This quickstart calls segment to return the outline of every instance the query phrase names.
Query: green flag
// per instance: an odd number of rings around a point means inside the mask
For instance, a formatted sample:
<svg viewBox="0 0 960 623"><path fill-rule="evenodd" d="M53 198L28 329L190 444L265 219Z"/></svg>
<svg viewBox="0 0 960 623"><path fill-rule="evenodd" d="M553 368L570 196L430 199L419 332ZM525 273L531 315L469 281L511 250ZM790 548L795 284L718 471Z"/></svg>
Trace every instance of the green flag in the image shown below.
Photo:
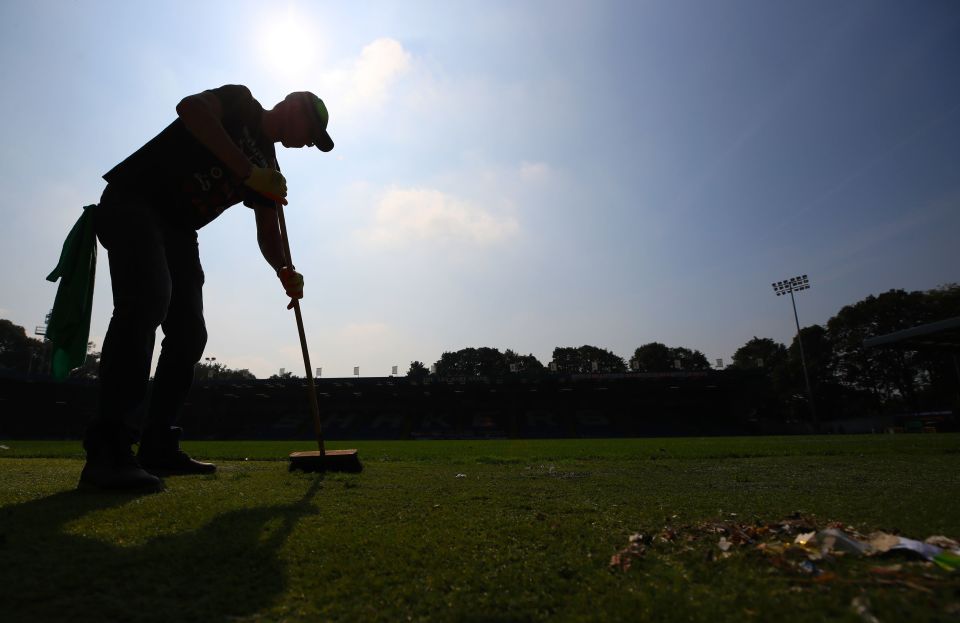
<svg viewBox="0 0 960 623"><path fill-rule="evenodd" d="M96 204L84 206L83 212L66 238L58 265L46 278L53 283L61 279L45 336L52 342L52 374L57 381L66 378L70 371L82 365L86 357L92 308L96 268L97 244L94 226L94 209Z"/></svg>

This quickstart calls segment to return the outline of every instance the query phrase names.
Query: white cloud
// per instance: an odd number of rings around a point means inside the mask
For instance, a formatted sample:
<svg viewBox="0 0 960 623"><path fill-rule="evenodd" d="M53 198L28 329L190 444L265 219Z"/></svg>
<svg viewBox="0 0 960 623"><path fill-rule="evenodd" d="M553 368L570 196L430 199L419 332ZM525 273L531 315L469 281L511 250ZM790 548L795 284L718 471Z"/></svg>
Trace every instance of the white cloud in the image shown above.
<svg viewBox="0 0 960 623"><path fill-rule="evenodd" d="M411 64L411 57L397 40L386 38L380 38L363 48L359 59L355 63L353 78L353 88L356 96L372 101L381 101L385 97L387 89L404 73L408 70Z"/></svg>
<svg viewBox="0 0 960 623"><path fill-rule="evenodd" d="M527 162L525 161L521 163L520 172L521 179L525 181L534 182L543 180L550 174L550 167L546 163L540 162Z"/></svg>
<svg viewBox="0 0 960 623"><path fill-rule="evenodd" d="M520 228L515 218L508 216L497 216L471 203L434 189L424 188L389 189L381 198L376 211L372 228L367 232L369 240L378 244L398 244L429 241L467 243L483 246L500 242L516 234Z"/></svg>
<svg viewBox="0 0 960 623"><path fill-rule="evenodd" d="M333 92L337 94L337 110L344 114L352 115L380 108L389 98L391 89L403 75L409 71L412 66L412 55L405 50L400 42L391 38L378 38L363 48L359 56L351 61L346 68L335 70L326 76L324 81Z"/></svg>

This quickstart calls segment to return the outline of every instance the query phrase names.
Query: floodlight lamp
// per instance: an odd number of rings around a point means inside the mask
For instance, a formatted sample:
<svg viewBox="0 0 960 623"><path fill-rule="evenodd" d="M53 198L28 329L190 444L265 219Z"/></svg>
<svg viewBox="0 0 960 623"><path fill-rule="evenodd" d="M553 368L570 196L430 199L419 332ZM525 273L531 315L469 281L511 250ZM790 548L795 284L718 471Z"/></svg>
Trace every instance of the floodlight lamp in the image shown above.
<svg viewBox="0 0 960 623"><path fill-rule="evenodd" d="M806 274L771 283L772 287L776 295L779 296L801 291L810 288L809 278Z"/></svg>

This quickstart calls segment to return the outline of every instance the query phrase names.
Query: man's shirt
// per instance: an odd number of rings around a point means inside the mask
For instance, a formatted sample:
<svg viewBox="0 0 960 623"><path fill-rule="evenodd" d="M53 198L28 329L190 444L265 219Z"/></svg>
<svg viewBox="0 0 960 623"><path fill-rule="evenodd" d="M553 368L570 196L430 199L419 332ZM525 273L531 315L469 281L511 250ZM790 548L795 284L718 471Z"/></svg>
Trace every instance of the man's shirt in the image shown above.
<svg viewBox="0 0 960 623"><path fill-rule="evenodd" d="M200 229L232 205L242 202L249 207L260 205L274 207L274 203L249 189L211 152L190 133L181 120L177 119L142 147L103 176L108 183L123 187L149 199L169 222L175 226ZM246 87L241 85L226 85L209 91L220 100L223 112L221 123L229 136L254 166L276 168L276 155L273 142L266 139L261 132L263 108Z"/></svg>

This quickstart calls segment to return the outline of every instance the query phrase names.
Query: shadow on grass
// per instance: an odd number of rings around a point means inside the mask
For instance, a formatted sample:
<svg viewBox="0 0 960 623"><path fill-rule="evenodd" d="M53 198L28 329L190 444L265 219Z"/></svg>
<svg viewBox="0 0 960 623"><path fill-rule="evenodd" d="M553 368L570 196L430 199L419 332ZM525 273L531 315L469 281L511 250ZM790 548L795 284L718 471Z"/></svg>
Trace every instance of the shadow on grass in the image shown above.
<svg viewBox="0 0 960 623"><path fill-rule="evenodd" d="M0 510L0 621L219 621L248 617L271 605L286 590L287 572L277 553L301 517L318 511L309 503L321 486L321 478L316 478L302 499L290 505L277 505L226 512L196 531L155 538L140 546L120 546L64 532L66 525L90 513L134 503L138 496L66 492Z"/></svg>

